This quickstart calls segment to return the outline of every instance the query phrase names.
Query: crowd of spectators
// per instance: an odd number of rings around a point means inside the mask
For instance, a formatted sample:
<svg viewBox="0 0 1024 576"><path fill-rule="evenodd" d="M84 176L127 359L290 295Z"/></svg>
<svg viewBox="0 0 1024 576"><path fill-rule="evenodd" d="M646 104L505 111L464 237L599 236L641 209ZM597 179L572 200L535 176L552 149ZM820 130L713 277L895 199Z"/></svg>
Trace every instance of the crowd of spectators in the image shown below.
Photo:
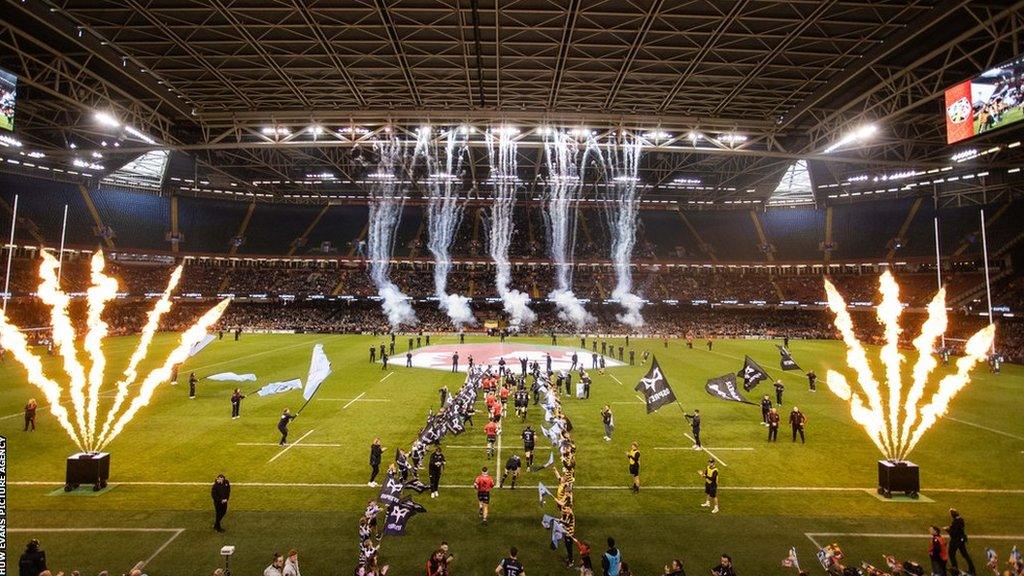
<svg viewBox="0 0 1024 576"><path fill-rule="evenodd" d="M758 269L720 269L697 267L640 267L633 269L633 291L650 300L645 312L646 324L639 332L678 335L713 335L717 337L773 337L779 335L810 338L834 338L830 315L813 305L824 299L821 276L810 274L770 274ZM215 265L209 261L188 261L176 293L179 297L199 294L208 299L227 292L248 301L235 301L221 323L253 330L289 330L331 332L382 332L388 329L375 297L377 290L365 268L328 266L319 261L305 266L296 261L254 266ZM114 335L138 332L152 303L143 296L163 291L173 266L111 262L106 272L118 278L127 297L116 301L104 315ZM612 267L579 265L573 270L576 297L590 300L585 305L598 321L585 329L589 332L614 333L628 331L616 318L620 310L611 299L617 278ZM433 267L420 263L398 263L391 266L390 276L412 300L423 330L443 331L452 329L449 320L429 298L434 294ZM514 264L510 286L530 294L539 319L528 331L574 333L579 328L558 318L554 305L544 300L555 286L551 266ZM458 265L449 273L447 291L474 296L473 309L480 321L506 322L500 303L485 303L483 299L497 296L493 267ZM38 282L34 260L15 260L12 270L13 301L7 315L21 327L41 327L48 324L47 310L31 296ZM903 317L903 344L908 345L925 316L918 312L934 294L934 276L927 273L900 273L901 298L912 307ZM877 276L853 273L830 276L849 302L877 302ZM1024 326L1015 318L1000 318L997 344L1008 361L1024 360ZM184 297L164 320L164 329L181 329L188 326L209 304ZM69 293L83 293L88 287L88 260L78 259L63 263L62 286ZM957 309L947 335L955 342L970 335L985 320L972 308ZM996 301L1024 305L1024 283L1018 278L1000 284ZM869 342L881 342L882 334L871 313L854 314L858 331ZM974 270L949 275L948 289L974 289L981 278ZM81 298L73 298L70 310L79 327L83 321L86 306Z"/></svg>

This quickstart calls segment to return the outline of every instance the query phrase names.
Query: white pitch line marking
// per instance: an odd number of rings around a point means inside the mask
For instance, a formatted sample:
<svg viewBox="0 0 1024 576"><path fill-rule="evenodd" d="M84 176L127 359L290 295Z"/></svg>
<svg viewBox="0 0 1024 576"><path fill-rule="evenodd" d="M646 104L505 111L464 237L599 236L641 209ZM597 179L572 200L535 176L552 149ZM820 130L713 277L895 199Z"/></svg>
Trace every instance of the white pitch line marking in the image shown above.
<svg viewBox="0 0 1024 576"><path fill-rule="evenodd" d="M816 547L821 548L815 537L829 538L838 537L884 538L920 539L924 535L909 533L805 533L804 536L808 538ZM1016 541L1024 538L1024 535L977 535L971 534L969 538L984 540L1007 541Z"/></svg>
<svg viewBox="0 0 1024 576"><path fill-rule="evenodd" d="M361 398L367 393L364 391L356 397L351 400L342 407L342 411L346 409Z"/></svg>
<svg viewBox="0 0 1024 576"><path fill-rule="evenodd" d="M285 448L280 451L267 462L268 464L273 462L303 440L305 438L312 433L316 429L311 429L294 442L288 444Z"/></svg>
<svg viewBox="0 0 1024 576"><path fill-rule="evenodd" d="M155 551L143 562L147 565L166 548L179 536L184 532L184 529L178 529Z"/></svg>
<svg viewBox="0 0 1024 576"><path fill-rule="evenodd" d="M391 402L391 399L368 398L356 398L357 401L361 402L382 403ZM318 401L348 402L354 399L350 398L317 398Z"/></svg>
<svg viewBox="0 0 1024 576"><path fill-rule="evenodd" d="M477 450L486 451L486 445L443 445L441 449L472 449ZM552 447L544 446L536 447L534 451L550 451Z"/></svg>
<svg viewBox="0 0 1024 576"><path fill-rule="evenodd" d="M877 487L786 486L728 486L729 491L788 491L848 493L861 493L867 491L875 491ZM347 488L359 489L367 487L365 483L325 483L309 482L287 483L234 481L231 485L238 486L279 488ZM1024 495L1024 488L1004 489L964 488L928 488L927 493L984 494ZM110 482L109 486L193 487L202 486L208 487L212 482L127 481L125 482ZM8 481L9 486L64 486L65 482L61 481ZM687 491L703 490L704 486L674 486L661 485L644 487L648 490ZM628 485L602 485L586 486L576 485L575 489L594 490L629 490ZM447 489L476 489L471 485L441 485Z"/></svg>
<svg viewBox="0 0 1024 576"><path fill-rule="evenodd" d="M646 404L646 402L644 399L644 398L637 394L637 395L634 396L642 403Z"/></svg>
<svg viewBox="0 0 1024 576"><path fill-rule="evenodd" d="M27 533L48 532L71 533L119 532L162 533L171 532L171 536L158 547L155 552L142 562L147 565L178 537L187 529L181 528L115 528L101 527L99 528L8 528L7 532L23 532Z"/></svg>
<svg viewBox="0 0 1024 576"><path fill-rule="evenodd" d="M298 446L298 447L303 448L336 447L342 446L342 444L334 443L306 443ZM237 446L280 446L278 443L270 442L263 443L247 442L236 443Z"/></svg>
<svg viewBox="0 0 1024 576"><path fill-rule="evenodd" d="M726 463L716 455L706 448L702 446L700 449L709 455L721 464L726 467L729 465ZM683 434L693 442L696 440L688 433Z"/></svg>
<svg viewBox="0 0 1024 576"><path fill-rule="evenodd" d="M497 476L501 462L502 436L503 427L499 425L496 445L495 476Z"/></svg>
<svg viewBox="0 0 1024 576"><path fill-rule="evenodd" d="M609 373L609 377L616 381L620 386L624 384L618 379L618 378L613 375Z"/></svg>
<svg viewBox="0 0 1024 576"><path fill-rule="evenodd" d="M756 450L752 447L715 447L714 450L719 451L753 451ZM692 447L653 447L654 450L677 451L675 450L692 451Z"/></svg>
<svg viewBox="0 0 1024 576"><path fill-rule="evenodd" d="M393 372L389 372L389 373L379 380L379 382L382 382L386 380L395 373Z"/></svg>
<svg viewBox="0 0 1024 576"><path fill-rule="evenodd" d="M1024 437L1007 432L971 422L955 418L949 416L945 416L945 419L988 431L997 434L1020 440L1024 440Z"/></svg>

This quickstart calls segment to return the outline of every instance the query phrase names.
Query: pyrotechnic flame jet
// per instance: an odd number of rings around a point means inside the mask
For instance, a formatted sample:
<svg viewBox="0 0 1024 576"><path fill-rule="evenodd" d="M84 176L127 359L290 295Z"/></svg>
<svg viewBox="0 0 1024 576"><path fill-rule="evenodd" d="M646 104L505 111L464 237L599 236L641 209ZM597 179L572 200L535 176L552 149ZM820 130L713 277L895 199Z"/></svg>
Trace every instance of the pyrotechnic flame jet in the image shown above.
<svg viewBox="0 0 1024 576"><path fill-rule="evenodd" d="M102 342L108 333L108 324L102 320L102 313L108 302L116 297L118 286L117 280L104 274L105 261L102 252L96 252L91 259L91 278L92 284L87 291L87 331L84 341L84 348L90 358L91 364L88 376L87 434L91 443L95 440L97 413L99 405L99 393L102 385L106 362L102 349Z"/></svg>
<svg viewBox="0 0 1024 576"><path fill-rule="evenodd" d="M109 434L97 448L102 449L120 434L126 424L131 421L139 410L149 404L153 394L159 384L168 380L174 365L183 362L188 356L190 349L203 338L212 326L218 321L230 302L230 299L224 299L208 311L192 326L182 334L179 344L166 359L163 365L149 373L140 386L138 395L133 399L128 408L114 424Z"/></svg>
<svg viewBox="0 0 1024 576"><path fill-rule="evenodd" d="M902 309L899 299L899 288L890 272L886 271L880 278L881 303L876 309L877 320L884 326L885 343L880 353L880 358L885 369L889 406L884 403L880 385L869 366L864 348L854 334L852 321L844 300L830 281L824 280L829 309L835 314L835 325L847 346L847 363L857 374L857 380L868 402L867 407L859 392L853 391L843 374L830 370L826 373L826 382L830 391L850 403L851 416L866 432L887 459L898 462L906 459L925 433L947 410L950 402L970 381L969 372L976 364L984 359L994 340L995 326L990 325L974 334L967 342L964 356L956 362L956 372L941 379L929 402L919 409L918 404L925 394L928 377L938 364L932 355L935 342L944 332L947 326L944 289L939 291L928 306L928 318L913 344L919 356L914 366L911 387L904 398L900 369L903 356L898 349L899 327L898 322Z"/></svg>
<svg viewBox="0 0 1024 576"><path fill-rule="evenodd" d="M27 373L27 380L42 391L51 413L79 449L85 451L85 443L77 430L72 423L67 410L61 403L61 388L59 384L45 375L40 359L30 351L27 340L18 328L8 322L4 313L0 310L0 344L5 350L9 350L16 361L24 367Z"/></svg>
<svg viewBox="0 0 1024 576"><path fill-rule="evenodd" d="M179 344L164 361L162 365L147 374L126 411L117 418L121 405L129 399L132 384L138 379L137 368L146 355L161 318L171 307L170 298L181 277L181 266L175 270L163 294L150 313L139 342L117 387L117 395L101 431L97 432L97 418L99 414L99 392L102 386L106 363L101 344L109 330L102 317L106 305L117 295L117 280L103 274L105 263L102 254L96 253L91 260L92 285L87 292L87 328L83 345L92 362L88 374L78 360L73 325L68 314L69 296L60 289L56 273L58 263L48 252L43 251L39 274L41 282L37 291L39 298L51 308L52 337L62 359L64 371L68 378L68 391L74 418L62 402L63 391L62 386L46 375L39 357L30 351L27 340L18 327L10 323L4 313L0 311L0 345L11 352L15 360L25 368L28 381L42 391L52 414L80 450L90 452L101 450L109 444L144 406L148 405L158 385L167 381L174 365L184 361L192 348L220 318L231 299L225 299L209 310L191 327L182 334Z"/></svg>
<svg viewBox="0 0 1024 576"><path fill-rule="evenodd" d="M183 265L179 265L173 272L163 293L148 315L147 322L142 330L139 341L129 360L122 377L116 386L116 393L113 404L108 413L98 438L100 443L104 441L116 416L128 395L130 386L135 383L138 377L137 368L140 362L146 358L148 350L163 315L171 309L171 295L179 283L183 270Z"/></svg>
<svg viewBox="0 0 1024 576"><path fill-rule="evenodd" d="M86 406L85 389L87 380L85 369L79 361L75 344L75 332L68 311L70 300L69 296L61 290L56 272L59 262L47 251L43 251L39 274L41 282L37 290L37 295L43 303L50 307L51 315L51 338L63 361L63 368L69 379L69 393L80 437L84 442L86 450L91 449L91 441L86 420Z"/></svg>

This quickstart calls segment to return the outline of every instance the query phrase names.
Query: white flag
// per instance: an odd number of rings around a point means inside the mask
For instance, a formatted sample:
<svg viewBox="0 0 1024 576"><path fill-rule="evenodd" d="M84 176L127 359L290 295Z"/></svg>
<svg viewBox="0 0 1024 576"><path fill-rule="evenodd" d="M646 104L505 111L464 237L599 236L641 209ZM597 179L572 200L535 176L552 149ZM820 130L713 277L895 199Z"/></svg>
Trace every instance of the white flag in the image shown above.
<svg viewBox="0 0 1024 576"><path fill-rule="evenodd" d="M215 336L211 334L206 334L201 340L193 345L189 350L188 357L193 357L215 340Z"/></svg>
<svg viewBox="0 0 1024 576"><path fill-rule="evenodd" d="M316 344L313 350L309 371L305 387L303 391L303 398L308 401L314 395L321 384L331 373L331 364L324 353L322 344Z"/></svg>
<svg viewBox="0 0 1024 576"><path fill-rule="evenodd" d="M292 390L297 390L302 388L302 383L300 379L293 379L286 381L269 383L256 392L257 395L261 397L285 392Z"/></svg>
<svg viewBox="0 0 1024 576"><path fill-rule="evenodd" d="M256 375L251 373L247 374L237 374L233 372L226 372L205 377L209 380L220 381L256 381L257 379Z"/></svg>

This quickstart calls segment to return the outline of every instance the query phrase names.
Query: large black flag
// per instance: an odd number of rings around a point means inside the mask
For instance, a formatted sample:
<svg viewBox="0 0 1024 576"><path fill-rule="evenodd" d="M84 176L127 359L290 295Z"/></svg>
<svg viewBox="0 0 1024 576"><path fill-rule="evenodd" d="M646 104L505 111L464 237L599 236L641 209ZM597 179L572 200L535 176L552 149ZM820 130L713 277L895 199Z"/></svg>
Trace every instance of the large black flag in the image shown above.
<svg viewBox="0 0 1024 576"><path fill-rule="evenodd" d="M745 355L745 360L743 368L736 375L743 378L744 382L743 386L744 390L748 392L755 388L759 382L766 380L769 378L765 370L751 358Z"/></svg>
<svg viewBox="0 0 1024 576"><path fill-rule="evenodd" d="M676 398L669 384L664 376L656 359L657 358L653 358L651 367L649 371L640 381L634 389L644 394L648 413L652 413L663 406L676 401Z"/></svg>
<svg viewBox="0 0 1024 576"><path fill-rule="evenodd" d="M403 482L399 479L392 476L388 475L383 483L379 497L380 501L387 505L394 505L398 503L404 486Z"/></svg>
<svg viewBox="0 0 1024 576"><path fill-rule="evenodd" d="M407 523L410 518L416 514L426 512L425 508L419 504L414 502L410 497L405 497L390 508L385 520L384 534L389 535L401 536L405 534Z"/></svg>
<svg viewBox="0 0 1024 576"><path fill-rule="evenodd" d="M798 370L802 370L795 361L788 350L784 346L776 345L780 353L780 368L785 371Z"/></svg>
<svg viewBox="0 0 1024 576"><path fill-rule="evenodd" d="M408 489L415 490L419 494L420 494L427 490L429 486L425 484L417 478L414 478L404 484L404 489Z"/></svg>
<svg viewBox="0 0 1024 576"><path fill-rule="evenodd" d="M736 380L736 375L729 373L719 377L710 379L706 382L706 391L713 396L725 400L751 404L740 393L737 387Z"/></svg>

